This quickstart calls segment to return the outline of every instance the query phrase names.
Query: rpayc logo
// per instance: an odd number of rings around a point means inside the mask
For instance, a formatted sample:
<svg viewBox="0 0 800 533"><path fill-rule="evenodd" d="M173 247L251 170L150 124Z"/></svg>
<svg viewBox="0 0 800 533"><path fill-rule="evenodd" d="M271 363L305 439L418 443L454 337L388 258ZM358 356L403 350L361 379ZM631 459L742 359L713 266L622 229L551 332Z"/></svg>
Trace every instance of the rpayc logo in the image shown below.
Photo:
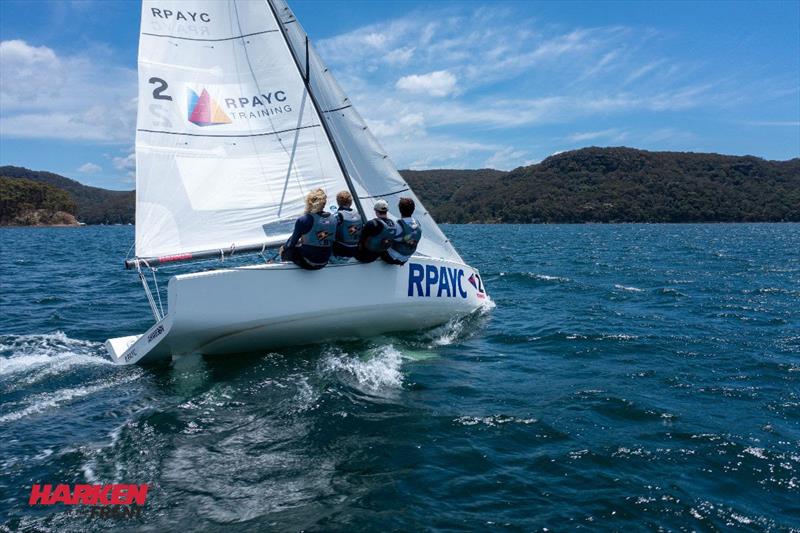
<svg viewBox="0 0 800 533"><path fill-rule="evenodd" d="M201 127L231 123L231 119L222 109L214 99L209 94L204 87L199 96L193 89L188 89L188 120L193 123Z"/></svg>
<svg viewBox="0 0 800 533"><path fill-rule="evenodd" d="M446 297L466 299L468 295L461 284L465 274L463 269L442 266L438 268L432 265L423 265L416 263L409 263L408 296L433 297Z"/></svg>

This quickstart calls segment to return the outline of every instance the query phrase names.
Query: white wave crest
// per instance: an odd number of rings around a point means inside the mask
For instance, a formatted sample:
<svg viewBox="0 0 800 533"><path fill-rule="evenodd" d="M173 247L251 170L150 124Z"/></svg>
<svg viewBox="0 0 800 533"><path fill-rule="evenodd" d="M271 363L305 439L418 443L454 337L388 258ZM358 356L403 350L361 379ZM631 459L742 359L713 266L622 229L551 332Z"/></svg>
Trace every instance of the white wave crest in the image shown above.
<svg viewBox="0 0 800 533"><path fill-rule="evenodd" d="M618 284L613 285L617 289L626 291L631 292L644 292L644 289L639 288L631 286L626 286Z"/></svg>
<svg viewBox="0 0 800 533"><path fill-rule="evenodd" d="M450 320L445 324L434 329L431 333L433 337L432 346L446 346L451 344L459 338L464 333L465 323L463 318L455 318Z"/></svg>
<svg viewBox="0 0 800 533"><path fill-rule="evenodd" d="M505 424L517 424L528 425L537 423L537 419L533 418L521 418L513 416L501 415L480 416L462 416L455 419L452 421L460 425L467 426L484 425L490 427L496 427Z"/></svg>
<svg viewBox="0 0 800 533"><path fill-rule="evenodd" d="M0 424L22 419L45 411L49 409L56 409L75 400L95 393L102 390L131 382L139 378L144 373L137 368L133 373L120 379L113 379L98 381L84 386L62 389L49 393L44 393L33 396L28 399L28 404L25 408L0 416Z"/></svg>
<svg viewBox="0 0 800 533"><path fill-rule="evenodd" d="M360 389L373 393L378 393L401 388L403 383L403 376L401 370L404 355L393 346L389 344L368 351L366 357L358 357L344 353L330 353L323 361L324 370L348 375L355 381Z"/></svg>
<svg viewBox="0 0 800 533"><path fill-rule="evenodd" d="M97 365L112 365L111 361L98 355L103 347L101 343L69 338L61 331L50 334L24 335L8 335L0 337L0 378L13 377L16 385L30 385L51 376L64 373L74 366ZM29 374L26 376L19 376L19 374Z"/></svg>

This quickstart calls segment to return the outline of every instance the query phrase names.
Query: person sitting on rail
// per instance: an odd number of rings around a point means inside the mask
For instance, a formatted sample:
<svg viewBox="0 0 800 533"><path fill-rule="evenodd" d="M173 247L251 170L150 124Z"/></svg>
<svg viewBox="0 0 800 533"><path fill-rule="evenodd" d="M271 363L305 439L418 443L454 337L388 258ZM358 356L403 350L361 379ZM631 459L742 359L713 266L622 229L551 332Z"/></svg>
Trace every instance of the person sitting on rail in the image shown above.
<svg viewBox="0 0 800 533"><path fill-rule="evenodd" d="M390 247L380 256L384 261L391 264L400 265L404 265L415 252L422 235L422 231L421 226L417 220L412 217L415 209L415 204L412 198L404 197L400 198L398 206L401 218L396 221L397 231L396 235Z"/></svg>
<svg viewBox="0 0 800 533"><path fill-rule="evenodd" d="M326 266L330 260L339 218L324 210L327 200L325 192L321 189L315 189L308 193L305 202L305 214L297 219L292 235L280 249L280 256L282 261L290 261L303 269L317 270Z"/></svg>
<svg viewBox="0 0 800 533"><path fill-rule="evenodd" d="M390 248L398 231L395 222L388 217L388 203L382 199L375 202L374 206L374 210L376 217L366 223L362 231L357 252L355 257L361 262L366 263L370 263L376 260Z"/></svg>
<svg viewBox="0 0 800 533"><path fill-rule="evenodd" d="M333 256L346 258L355 257L358 250L358 245L362 230L363 225L363 221L359 213L351 208L353 201L351 193L347 191L340 191L336 197L338 209L335 215L338 219L338 223L335 240L333 246Z"/></svg>

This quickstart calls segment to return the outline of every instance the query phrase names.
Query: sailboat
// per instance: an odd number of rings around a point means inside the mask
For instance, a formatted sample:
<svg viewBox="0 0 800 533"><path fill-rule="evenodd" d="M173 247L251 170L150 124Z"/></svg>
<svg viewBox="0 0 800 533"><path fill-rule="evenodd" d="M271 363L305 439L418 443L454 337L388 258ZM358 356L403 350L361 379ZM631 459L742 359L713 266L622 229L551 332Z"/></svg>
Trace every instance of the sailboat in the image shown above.
<svg viewBox="0 0 800 533"><path fill-rule="evenodd" d="M144 364L187 354L218 355L247 353L264 349L430 328L475 311L489 301L478 271L467 265L396 169L315 50L285 0L143 0L138 62L139 90L136 141L136 201L135 256L125 261L126 267L138 272L156 322L143 334L109 339L105 346L116 364ZM286 241L296 218L304 212L304 196L313 188L323 188L331 199L341 190L350 191L362 219L370 218L376 200L387 200L396 219L398 198L411 197L424 234L414 255L404 266L351 261L331 264L319 271L305 271L291 264L258 260L249 266L225 267L225 259L248 252L256 258ZM154 295L146 272L163 266L180 262L211 259L223 261L219 268L171 276L167 286L167 311L163 309L157 284Z"/></svg>

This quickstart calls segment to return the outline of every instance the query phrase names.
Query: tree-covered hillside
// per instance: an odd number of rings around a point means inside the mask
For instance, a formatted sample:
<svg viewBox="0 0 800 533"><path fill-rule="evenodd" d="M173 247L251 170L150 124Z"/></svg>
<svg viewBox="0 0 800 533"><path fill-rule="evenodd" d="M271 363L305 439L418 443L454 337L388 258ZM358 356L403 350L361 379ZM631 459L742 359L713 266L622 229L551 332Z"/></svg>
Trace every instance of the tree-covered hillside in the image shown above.
<svg viewBox="0 0 800 533"><path fill-rule="evenodd" d="M135 191L113 191L84 185L76 181L57 174L43 171L34 171L23 167L7 166L1 166L0 175L11 178L21 178L51 185L69 193L77 205L74 213L78 220L87 224L93 224L134 223Z"/></svg>
<svg viewBox="0 0 800 533"><path fill-rule="evenodd" d="M587 148L551 156L538 164L505 172L491 169L469 170L405 170L400 172L439 222L467 223L472 222L497 223L665 222L800 221L800 159L769 161L750 156L743 157L701 153L652 152L628 148ZM76 217L87 224L134 222L135 191L113 191L87 186L60 175L17 167L0 167L0 176L28 179L55 186L70 193L77 204Z"/></svg>
<svg viewBox="0 0 800 533"><path fill-rule="evenodd" d="M0 176L0 225L75 225L76 221L73 215L76 209L76 204L68 193L53 186L24 179L14 179Z"/></svg>
<svg viewBox="0 0 800 533"><path fill-rule="evenodd" d="M800 221L800 159L778 162L748 156L744 157L697 153L651 152L627 148L586 148L549 157L539 164L515 169L507 173L477 175L455 171L445 179L440 170L404 173L411 185L428 205L437 221L457 223L480 222L528 223L533 222L722 222L745 221ZM428 197L420 192L427 190L439 192Z"/></svg>

